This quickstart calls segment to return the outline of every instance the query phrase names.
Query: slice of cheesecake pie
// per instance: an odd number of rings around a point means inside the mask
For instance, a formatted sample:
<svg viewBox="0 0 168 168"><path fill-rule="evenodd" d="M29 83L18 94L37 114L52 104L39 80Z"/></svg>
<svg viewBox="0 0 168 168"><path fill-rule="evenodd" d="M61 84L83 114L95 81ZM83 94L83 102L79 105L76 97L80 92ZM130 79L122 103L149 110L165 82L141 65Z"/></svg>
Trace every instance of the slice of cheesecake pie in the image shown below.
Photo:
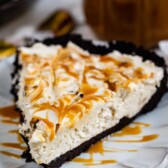
<svg viewBox="0 0 168 168"><path fill-rule="evenodd" d="M72 41L67 41L65 45L55 43L48 45L37 43L30 47L21 47L15 63L15 71L13 75L13 92L17 99L16 106L20 109L22 118L19 130L20 134L26 139L32 159L39 164L49 167L60 167L65 161L70 160L85 150L91 145L108 135L119 130L136 118L139 115L147 112L155 107L166 90L166 74L164 61L158 57L161 63L153 60L147 55L125 54L118 49L113 48L108 53L100 54L84 50Z"/></svg>

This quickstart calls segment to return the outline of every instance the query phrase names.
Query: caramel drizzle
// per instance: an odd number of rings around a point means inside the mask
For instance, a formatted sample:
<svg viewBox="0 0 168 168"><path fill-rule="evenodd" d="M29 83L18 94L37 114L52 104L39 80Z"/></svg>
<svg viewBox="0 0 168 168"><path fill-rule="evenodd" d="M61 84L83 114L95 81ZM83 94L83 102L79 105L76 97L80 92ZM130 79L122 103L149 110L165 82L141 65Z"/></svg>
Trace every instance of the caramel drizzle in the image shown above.
<svg viewBox="0 0 168 168"><path fill-rule="evenodd" d="M21 155L12 153L10 152L4 151L0 151L1 154L11 157L19 159L21 158Z"/></svg>
<svg viewBox="0 0 168 168"><path fill-rule="evenodd" d="M1 116L6 119L2 119L1 122L1 123L8 124L8 125L11 124L18 125L19 123L19 114L16 110L16 109L15 105L10 105L12 106L2 107L0 109L0 116ZM17 139L18 143L8 142L6 142L0 143L0 146L7 148L11 148L16 150L23 151L27 149L27 147L26 147L24 142L19 133L18 130L10 130L9 133L14 134L18 135L17 136ZM14 158L20 159L22 157L18 154L6 151L1 150L0 153L6 156L8 156Z"/></svg>
<svg viewBox="0 0 168 168"><path fill-rule="evenodd" d="M135 122L133 123L140 126L149 127L152 125L150 124L139 122Z"/></svg>
<svg viewBox="0 0 168 168"><path fill-rule="evenodd" d="M25 143L19 133L18 130L10 130L9 133L14 134L15 134L17 135L17 139L18 143L9 143L11 142L7 143L6 142L4 143L0 143L0 147L1 146L9 148L17 149L18 150L24 151L28 148L25 146L21 146L24 145L25 145ZM21 158L21 156L17 154L5 151L0 151L1 154L12 157L19 159L17 158Z"/></svg>
<svg viewBox="0 0 168 168"><path fill-rule="evenodd" d="M60 66L65 69L66 73L73 77L77 79L79 78L79 74L77 72L73 72L71 69L70 64L64 64L59 62L69 61L73 65L76 61L70 57L71 52L70 54L71 49L66 48L60 50L57 56L56 56L50 60L53 63L48 63L49 59L43 58L41 62L48 61L45 63L43 63L43 66L51 65L52 76L54 76L53 71L53 70L57 71L55 70ZM133 65L129 62L124 62L116 60L116 59L109 56L103 56L99 58L99 61L103 63L114 63L120 70L120 67L124 67L127 68ZM97 70L101 73L103 72L103 74L107 77L100 78L97 76L94 75L90 77L93 78L100 80L103 80L108 79L109 75L113 74L113 72L116 71L117 73L121 73L115 70L113 71L112 68L108 68L106 69L101 69ZM139 79L145 79L149 77L149 75L143 73L143 69L141 68L139 68L135 70L134 75ZM93 69L97 69L94 65L90 66L89 67L86 63L85 68L85 70L83 76L83 82L86 83L87 83L86 74L89 73L94 73L90 71ZM25 55L22 55L22 60L26 61L28 58L28 60L32 58L32 63L33 61L37 62L40 62L40 60L36 58L38 57L33 56L29 56L29 58L25 57ZM93 64L92 59L88 58L89 62ZM82 58L82 56L80 55L78 56ZM121 74L123 75L122 72ZM132 78L131 80L133 80ZM121 85L120 87L122 87ZM123 81L122 82L123 84Z"/></svg>
<svg viewBox="0 0 168 168"><path fill-rule="evenodd" d="M18 134L18 130L10 130L9 133L14 134Z"/></svg>
<svg viewBox="0 0 168 168"><path fill-rule="evenodd" d="M103 142L101 141L92 146L90 148L87 152L90 154L90 158L88 159L80 158L76 158L72 161L76 162L81 163L88 166L93 166L107 164L114 164L118 162L115 160L96 160L93 158L93 154L98 153L102 154L102 155L106 152L137 152L137 150L133 150L117 149L104 149ZM18 130L10 130L9 133L16 134L18 138L17 138L19 143L1 143L0 145L8 148L12 148L20 150L24 150L27 148L23 146L20 145L24 143L18 132ZM121 133L124 133L124 135L125 136L127 132L127 135L134 135L139 134L142 132L140 131L135 131L140 129L136 127L127 126L130 128L125 128L121 131L115 135L119 136L123 136ZM6 118L13 116L12 117L12 119L17 119L19 116L14 107L12 106L8 107L3 108L5 109L8 109L10 111L7 113L3 114L3 110L1 110L0 115ZM140 141L138 140L129 140L115 141L118 142L145 142L153 140L157 138L159 136L155 134L153 135L148 135L143 137ZM16 158L21 158L21 156L17 154L5 151L0 151L1 154L11 157ZM148 124L140 122L134 122L135 125L141 127L148 127L151 125L149 124ZM47 119L48 117L48 113L46 117ZM9 114L11 113L13 114L11 115ZM12 113L16 113L17 114L14 114ZM134 130L134 131L132 130L133 128ZM10 110L11 108L11 112ZM108 139L107 141L109 141Z"/></svg>
<svg viewBox="0 0 168 168"><path fill-rule="evenodd" d="M45 58L41 58L35 55L28 56L21 53L21 59L25 65L30 63L37 66L37 74L31 73L27 74L31 76L25 79L25 85L30 87L26 87L25 90L27 96L30 96L31 102L37 109L35 113L45 110L49 109L55 112L58 116L59 124L61 124L64 118L68 118L70 120L64 123L72 127L77 119L82 117L86 113L93 107L93 101L99 102L100 101L108 101L106 98L111 96L110 92L111 90L116 92L119 88L123 87L127 90L130 82L139 82L139 80L143 80L149 77L149 75L144 73L142 68L137 68L134 72L132 77L127 76L123 72L123 70L132 66L132 63L124 61L120 61L116 59L106 55L99 58L99 62L108 66L103 69L96 68L94 61L89 57L84 56L81 54L78 55L79 58L84 60L85 64L84 71L82 77L83 77L79 92L84 94L84 98L74 103L72 101L68 102L65 100L68 96L64 96L57 101L54 105L50 105L50 103L44 103L39 105L36 103L43 95L44 87L49 86L51 82L53 87L57 86L59 81L68 81L68 78L63 78L62 80L62 75L57 75L56 73L60 68L64 69L65 73L74 78L79 80L80 74L74 70L74 64L78 61L71 57L72 49L67 47L65 48L61 48L56 56L52 57ZM96 93L99 89L98 87L89 84L87 74L91 74L89 78L100 80L107 84L108 88L104 90L105 96L96 95ZM35 116L34 119L38 119L46 123L46 124L51 130L52 134L50 139L53 139L54 135L53 127L54 127L48 119L44 119ZM48 68L49 75L52 79L52 81L49 77L42 74L44 68ZM119 81L109 81L111 75L122 76L116 79ZM37 79L41 81L38 86L34 86L34 84ZM36 79L37 75L39 77ZM124 78L124 80L120 79Z"/></svg>
<svg viewBox="0 0 168 168"><path fill-rule="evenodd" d="M115 133L111 136L116 137L121 137L133 135L138 135L142 133L142 125L144 127L148 127L151 125L149 124L148 124L140 122L134 122L134 123L129 125L125 127L120 131L116 133Z"/></svg>
<svg viewBox="0 0 168 168"><path fill-rule="evenodd" d="M102 155L106 152L138 152L138 150L134 150L120 149L110 149L110 151L108 147L108 150L104 148L103 143L103 141L101 141L97 143L89 148L89 150L85 153L87 153L91 156L87 159L83 158L77 158L73 159L74 162L81 163L87 166L93 166L105 164L109 164L113 163L113 164L117 162L116 160L95 160L93 156L95 153L99 153ZM119 132L112 135L113 136L120 137L134 135L134 136L137 135L141 134L142 130L141 132L142 127L148 127L151 125L149 124L148 124L140 122L134 122L134 123L126 127ZM109 140L109 138L106 138L106 141L109 142L127 142L133 143L142 142L146 142L154 140L159 136L155 134L153 135L148 135L144 136L139 140ZM130 126L132 125L136 125L134 127Z"/></svg>
<svg viewBox="0 0 168 168"><path fill-rule="evenodd" d="M127 126L120 131L120 132L113 134L113 137L119 137L131 135L137 135L141 133L142 133L141 127L137 125L133 127L129 126Z"/></svg>
<svg viewBox="0 0 168 168"><path fill-rule="evenodd" d="M89 159L81 158L77 158L73 159L74 162L81 163L85 165L86 166L93 166L107 164L113 164L118 162L115 160L95 160L92 155Z"/></svg>
<svg viewBox="0 0 168 168"><path fill-rule="evenodd" d="M154 140L158 138L158 135L156 134L151 134L153 135L148 135L141 137L139 138L141 139L135 140L113 140L113 142L120 142L125 143L123 142L128 143L133 143L146 142Z"/></svg>
<svg viewBox="0 0 168 168"><path fill-rule="evenodd" d="M87 153L91 156L87 159L83 158L79 158L79 157L72 160L75 162L81 163L85 165L86 166L93 166L107 164L113 164L118 162L115 160L95 160L93 156L94 156L95 153L101 153L99 154L104 155L105 152L136 152L139 150L133 150L117 149L111 149L109 150L108 148L108 150L104 148L103 141L100 141L98 142L89 148L89 150L85 153Z"/></svg>
<svg viewBox="0 0 168 168"><path fill-rule="evenodd" d="M19 113L15 110L16 108L16 106L14 105L10 105L12 106L0 107L0 116L7 118L17 119L19 117Z"/></svg>
<svg viewBox="0 0 168 168"><path fill-rule="evenodd" d="M18 135L17 136L17 140L19 143L20 144L25 144L25 143L22 138L21 135L20 135L18 130L10 130L9 133L14 134Z"/></svg>
<svg viewBox="0 0 168 168"><path fill-rule="evenodd" d="M25 80L26 85L29 86L29 85L33 85L36 79L32 77L26 77ZM25 89L25 92L27 89L29 88Z"/></svg>
<svg viewBox="0 0 168 168"><path fill-rule="evenodd" d="M70 118L68 119L70 120L63 124L70 126L68 127L73 127L74 124L77 118L80 118L92 108L92 101L96 101L103 102L108 100L107 97L98 95L90 95L86 96L82 99L77 102L72 104L72 102L74 95L67 95L62 98L58 99L57 104L58 105L51 105L48 103L41 104L34 106L38 109L34 112L37 113L43 111L41 110L45 110L49 109L55 112L58 117L58 122L61 126L61 122L62 123L64 118ZM55 136L54 125L52 122L50 122L48 118L46 119L36 116L32 117L36 120L40 120L42 121L50 128L51 132L50 140L53 140L54 136Z"/></svg>
<svg viewBox="0 0 168 168"><path fill-rule="evenodd" d="M92 166L106 164L112 163L113 164L118 162L115 160L95 160L93 156L95 153L99 153L103 155L105 151L106 152L111 152L114 150L105 150L103 144L103 142L101 141L95 144L96 145L91 146L87 152L90 156L88 159L83 158L79 158L79 157L72 160L75 162L81 163L85 165L86 166Z"/></svg>
<svg viewBox="0 0 168 168"><path fill-rule="evenodd" d="M6 124L18 125L19 123L20 122L15 120L19 118L19 114L16 110L16 106L14 105L9 105L11 106L1 107L0 108L0 116L4 117L3 118L0 122Z"/></svg>
<svg viewBox="0 0 168 168"><path fill-rule="evenodd" d="M141 67L140 67L138 68L134 71L134 75L139 79L144 79L145 77L145 79L150 77L152 74L151 72L151 75L147 74L144 73L144 69Z"/></svg>
<svg viewBox="0 0 168 168"><path fill-rule="evenodd" d="M34 116L33 119L35 121L40 120L44 122L50 130L51 134L50 135L50 140L51 142L54 138L55 134L55 124L54 126L53 122L50 122L47 114L46 118L43 118Z"/></svg>
<svg viewBox="0 0 168 168"><path fill-rule="evenodd" d="M86 76L89 72L90 73L94 74L89 77L90 78L103 81L108 84L110 90L117 92L118 89L123 88L130 90L129 89L128 85L132 82L136 83L142 80L142 81L150 77L152 77L152 75L146 74L143 73L143 68L137 68L134 72L133 76L131 77L122 72L124 71L120 70L120 67L124 67L129 68L127 67L132 66L131 62L129 66L128 65L129 63L122 62L118 63L120 62L116 60L115 59L108 56L104 56L100 58L100 61L105 62L108 60L109 61L111 60L114 64L115 62L118 67L118 69L113 70L113 68L110 68L108 67L104 69L99 69L94 66L85 66L85 70L83 76L83 83L88 83L88 80ZM113 82L112 82L109 80L112 75L115 75L115 78L120 75L121 77L116 79L118 80ZM96 70L97 72L97 73L94 71L92 70ZM124 80L121 78L122 77L124 78ZM105 59L106 61L103 60Z"/></svg>
<svg viewBox="0 0 168 168"><path fill-rule="evenodd" d="M22 144L14 143L0 143L0 145L5 147L18 149L22 150L26 150L28 148L20 145Z"/></svg>
<svg viewBox="0 0 168 168"><path fill-rule="evenodd" d="M124 62L116 60L116 59L109 56L102 56L100 59L101 62L108 63L113 63L117 66L120 67L124 67L128 68L132 66L132 63L130 62Z"/></svg>
<svg viewBox="0 0 168 168"><path fill-rule="evenodd" d="M151 125L149 124L148 124L140 122L134 122L134 123L128 126L127 126L117 133L116 133L111 136L116 137L120 137L134 135L138 135L142 133L142 127L148 127ZM151 134L153 135L147 135L138 137L138 139L136 140L123 140L125 139L119 140L109 140L107 141L120 142L133 143L146 142L151 141L157 139L159 135L155 134Z"/></svg>
<svg viewBox="0 0 168 168"><path fill-rule="evenodd" d="M95 144L91 146L87 152L88 153L90 154L99 153L102 155L106 152L137 152L137 150L131 150L121 149L117 149L113 148L115 149L109 149L111 150L107 149L109 150L105 149L105 148L103 144L103 141L100 141Z"/></svg>
<svg viewBox="0 0 168 168"><path fill-rule="evenodd" d="M75 63L74 59L70 59L70 49L66 48L61 50L60 50L57 56L54 57L53 60L50 60L52 63L50 65L49 60L49 59L44 58L42 59L37 58L37 56L31 56L27 57L29 56L22 55L22 60L26 61L27 59L30 60L31 60L31 57L32 57L32 62L30 61L32 63L37 62L42 62L43 64L38 71L44 67L42 66L48 66L52 65L51 70L51 75L54 79L54 75L53 70L55 70L60 66L65 69L66 73L73 77L77 79L79 78L79 74L77 72L73 72L68 64L65 64L61 63L60 65L60 62L62 62L66 60L72 63L72 64ZM122 62L115 59L109 56L102 56L101 58L100 56L100 61L104 63L108 62L112 62L120 68L121 67L125 67L127 68L133 65L129 62ZM103 80L108 79L109 75L110 75L114 72L113 71L110 67L110 69L104 69L98 70L100 74L101 73L103 72L103 73L106 77L101 78L96 75L93 75L90 77L98 80ZM94 70L96 69L94 65L88 67L86 63L85 70L83 76L83 82L86 83L87 83L86 74L89 73L94 73L92 72L93 68ZM134 74L138 77L136 78L145 78L149 77L149 76L142 73L143 69L142 68L138 68L135 72ZM41 91L42 89L41 84L40 87L38 87L37 91L32 91L37 93L31 98L33 99L34 97L38 99L37 100L41 97L42 97ZM93 64L92 59L88 58L89 62ZM40 94L39 95L38 98L36 94ZM108 81L108 84L113 85L115 84L110 84ZM79 57L82 57L80 54ZM112 88L110 87L109 87L110 89ZM127 87L128 83L126 86ZM120 87L122 87L121 85ZM26 84L26 81L25 82ZM35 100L36 102L36 99Z"/></svg>
<svg viewBox="0 0 168 168"><path fill-rule="evenodd" d="M62 68L64 68L65 72L69 75L77 79L79 78L79 74L73 71L72 71L70 67L66 65L61 65Z"/></svg>
<svg viewBox="0 0 168 168"><path fill-rule="evenodd" d="M31 102L35 102L36 101L40 98L42 97L43 88L44 88L42 83L40 82L39 86L37 88L31 95Z"/></svg>
<svg viewBox="0 0 168 168"><path fill-rule="evenodd" d="M15 121L4 119L0 121L5 124L18 125L19 123L19 121Z"/></svg>
<svg viewBox="0 0 168 168"><path fill-rule="evenodd" d="M81 92L85 95L90 95L95 94L98 90L98 88L94 86L92 86L88 84L82 84L82 88L81 86L80 92Z"/></svg>

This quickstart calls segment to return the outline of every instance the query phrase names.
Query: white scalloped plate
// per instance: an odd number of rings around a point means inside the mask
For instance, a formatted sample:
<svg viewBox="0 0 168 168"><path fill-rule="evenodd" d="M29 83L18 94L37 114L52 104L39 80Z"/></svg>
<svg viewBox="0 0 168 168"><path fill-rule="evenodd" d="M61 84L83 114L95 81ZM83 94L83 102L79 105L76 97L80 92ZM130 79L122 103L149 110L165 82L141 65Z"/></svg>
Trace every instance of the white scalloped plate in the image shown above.
<svg viewBox="0 0 168 168"><path fill-rule="evenodd" d="M79 162L72 161L68 162L61 167L64 168L70 168L68 167L79 168L93 167L100 168L125 168L129 167L136 168L168 168L168 94L166 94L155 110L148 114L138 118L135 122L140 122L149 124L151 125L147 127L135 123L129 126L132 128L137 126L142 132L136 135L129 135L121 137L114 137L110 136L104 140L102 144L98 144L105 151L103 152L97 148L93 154L92 153L93 158L92 162L87 162L91 156L88 152L82 154L77 158L81 158L86 161ZM0 106L4 106L12 104L12 98L9 93L10 87L10 74L12 70L12 63L13 57L0 61ZM9 133L10 130L14 130L18 129L18 126L13 124L8 124L2 123L2 120L10 119L0 116L0 147L0 151L4 151L18 155L20 155L23 151L15 148L5 147L1 145L3 143L18 143L16 134ZM25 160L20 158L10 157L4 154L0 154L0 168L35 168L42 167L32 163L25 163ZM129 140L139 140L146 136L150 135L158 135L157 138L150 141L144 142L123 142ZM119 139L122 142L114 142ZM101 164L104 159L105 164ZM114 163L109 163L113 161L117 161ZM9 120L14 121L13 118Z"/></svg>

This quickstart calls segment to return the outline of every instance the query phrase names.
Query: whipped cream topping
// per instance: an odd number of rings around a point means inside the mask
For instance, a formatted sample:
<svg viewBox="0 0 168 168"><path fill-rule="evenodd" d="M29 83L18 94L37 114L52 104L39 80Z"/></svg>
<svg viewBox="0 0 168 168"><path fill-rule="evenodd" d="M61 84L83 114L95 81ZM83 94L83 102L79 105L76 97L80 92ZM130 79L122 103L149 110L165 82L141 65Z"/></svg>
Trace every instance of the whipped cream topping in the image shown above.
<svg viewBox="0 0 168 168"><path fill-rule="evenodd" d="M163 77L163 70L160 68L155 66L153 62L149 61L143 61L141 57L124 54L116 51L103 56L93 55L70 42L65 48L59 45L46 46L46 45L39 43L34 44L31 48L24 47L20 48L20 55L19 60L23 67L20 73L19 90L19 99L17 103L23 112L27 123L29 123L26 128L24 124L22 125L21 134L28 126L32 133L25 135L29 138L33 138L35 142L44 141L44 137L48 137L51 142L56 135L58 130L65 127L72 128L81 118L94 109L96 105L103 104L107 104L113 99L121 101L123 99L130 93L137 89L141 84L159 86L160 81ZM33 132L32 123L35 123L42 126L44 130L48 131L43 137L44 131L39 131ZM134 114L133 113L126 114L130 117ZM117 118L119 114L115 114Z"/></svg>

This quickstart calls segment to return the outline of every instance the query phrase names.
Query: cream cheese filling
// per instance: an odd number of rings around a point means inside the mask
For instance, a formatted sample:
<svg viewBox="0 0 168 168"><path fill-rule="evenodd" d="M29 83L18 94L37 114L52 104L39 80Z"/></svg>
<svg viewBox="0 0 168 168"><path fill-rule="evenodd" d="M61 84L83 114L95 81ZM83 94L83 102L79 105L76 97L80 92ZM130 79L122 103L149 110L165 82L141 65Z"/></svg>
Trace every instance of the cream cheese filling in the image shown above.
<svg viewBox="0 0 168 168"><path fill-rule="evenodd" d="M59 45L48 46L38 43L30 48L24 47L20 48L20 58L19 60L23 67L20 72L18 100L17 104L21 110L25 118L25 122L20 127L20 133L29 139L30 152L37 163L48 163L57 157L76 147L105 130L115 125L124 117L132 117L138 113L156 91L156 87L160 85L160 82L163 77L163 70L150 61L143 61L140 56L134 56L125 54L115 51L104 56L92 55L71 42L64 48Z"/></svg>

